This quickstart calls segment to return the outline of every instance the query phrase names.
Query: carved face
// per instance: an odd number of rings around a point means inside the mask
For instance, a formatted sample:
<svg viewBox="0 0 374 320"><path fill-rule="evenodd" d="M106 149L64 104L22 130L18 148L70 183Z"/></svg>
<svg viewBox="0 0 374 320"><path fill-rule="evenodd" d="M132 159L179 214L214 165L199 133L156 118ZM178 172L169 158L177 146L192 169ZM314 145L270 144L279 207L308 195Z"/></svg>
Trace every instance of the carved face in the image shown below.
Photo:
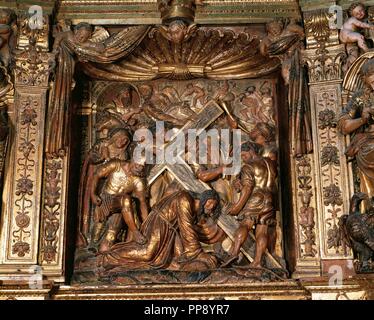
<svg viewBox="0 0 374 320"><path fill-rule="evenodd" d="M12 19L12 15L10 11L6 9L0 9L0 24L8 25L10 24Z"/></svg>
<svg viewBox="0 0 374 320"><path fill-rule="evenodd" d="M215 199L212 198L207 200L204 206L204 210L205 214L207 214L209 215L213 213L218 204L216 199Z"/></svg>
<svg viewBox="0 0 374 320"><path fill-rule="evenodd" d="M144 158L140 158L142 159L138 159L138 161L135 161L131 163L131 169L132 173L136 175L137 176L143 177L144 175L145 163L146 159Z"/></svg>
<svg viewBox="0 0 374 320"><path fill-rule="evenodd" d="M364 19L366 15L365 8L362 6L357 6L356 8L352 10L352 16L358 19L359 20L360 20Z"/></svg>
<svg viewBox="0 0 374 320"><path fill-rule="evenodd" d="M182 42L185 36L185 31L186 27L184 25L175 23L171 23L169 27L169 34L171 38L174 43L178 43Z"/></svg>
<svg viewBox="0 0 374 320"><path fill-rule="evenodd" d="M262 145L264 145L266 141L265 137L263 136L259 130L255 129L253 129L250 133L250 138L256 143Z"/></svg>
<svg viewBox="0 0 374 320"><path fill-rule="evenodd" d="M374 90L374 74L370 74L364 78L365 83L370 87L371 87L372 90Z"/></svg>
<svg viewBox="0 0 374 320"><path fill-rule="evenodd" d="M247 163L254 158L255 154L253 150L249 149L251 150L245 151L241 150L241 158L243 162Z"/></svg>
<svg viewBox="0 0 374 320"><path fill-rule="evenodd" d="M77 42L82 43L84 43L90 39L92 35L92 32L89 30L85 28L81 28L77 30L76 30L74 35Z"/></svg>
<svg viewBox="0 0 374 320"><path fill-rule="evenodd" d="M267 27L267 28L269 35L274 36L272 37L279 36L282 32L282 27L280 23L276 21L272 21L274 22L269 23Z"/></svg>
<svg viewBox="0 0 374 320"><path fill-rule="evenodd" d="M132 103L132 99L131 90L127 88L120 94L120 97L119 97L124 106L130 106Z"/></svg>
<svg viewBox="0 0 374 320"><path fill-rule="evenodd" d="M248 95L254 94L256 90L257 89L253 86L249 86L251 87L248 87L246 91Z"/></svg>
<svg viewBox="0 0 374 320"><path fill-rule="evenodd" d="M130 141L128 136L122 132L118 132L113 138L114 138L114 143L117 148L120 149L127 147Z"/></svg>

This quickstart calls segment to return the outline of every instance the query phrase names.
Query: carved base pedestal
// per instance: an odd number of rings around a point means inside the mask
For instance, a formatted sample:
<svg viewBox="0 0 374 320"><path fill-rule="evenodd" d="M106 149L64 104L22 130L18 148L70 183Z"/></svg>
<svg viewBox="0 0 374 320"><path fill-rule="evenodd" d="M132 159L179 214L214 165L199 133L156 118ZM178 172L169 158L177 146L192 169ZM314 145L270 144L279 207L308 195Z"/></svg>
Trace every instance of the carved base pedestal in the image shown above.
<svg viewBox="0 0 374 320"><path fill-rule="evenodd" d="M72 286L56 285L52 282L44 282L38 287L30 288L29 283L23 282L0 282L0 300L81 300L129 300L137 299L142 300L153 299L172 300L207 299L250 300L370 300L374 298L374 279L372 275L359 275L343 281L342 285L329 286L329 279L320 277L301 281L287 280L280 282L258 282L242 284L233 283L219 284L209 284L205 285L193 284L182 285L178 284L162 285L103 286Z"/></svg>

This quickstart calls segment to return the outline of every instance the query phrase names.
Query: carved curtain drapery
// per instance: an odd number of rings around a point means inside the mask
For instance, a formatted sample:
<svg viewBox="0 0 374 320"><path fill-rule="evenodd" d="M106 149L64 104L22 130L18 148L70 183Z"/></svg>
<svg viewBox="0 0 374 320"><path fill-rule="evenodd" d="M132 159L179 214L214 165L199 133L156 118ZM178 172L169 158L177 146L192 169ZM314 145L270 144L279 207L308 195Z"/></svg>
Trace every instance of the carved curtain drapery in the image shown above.
<svg viewBox="0 0 374 320"><path fill-rule="evenodd" d="M54 156L63 155L69 139L69 119L71 112L70 108L71 100L71 95L75 65L74 53L80 60L89 61L96 61L102 63L111 63L130 54L138 45L147 33L150 27L142 26L140 27L130 27L105 39L101 50L95 50L95 48L90 48L84 47L67 39L63 39L55 44L57 56L57 62L56 75L52 92L49 111L49 117L50 121L48 125L46 151L49 155Z"/></svg>

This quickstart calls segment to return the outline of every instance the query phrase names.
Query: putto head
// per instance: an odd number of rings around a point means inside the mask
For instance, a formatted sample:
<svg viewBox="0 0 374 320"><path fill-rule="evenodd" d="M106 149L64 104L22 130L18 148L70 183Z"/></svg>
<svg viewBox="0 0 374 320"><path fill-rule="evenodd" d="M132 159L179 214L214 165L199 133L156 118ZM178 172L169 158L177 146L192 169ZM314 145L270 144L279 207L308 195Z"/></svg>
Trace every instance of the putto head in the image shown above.
<svg viewBox="0 0 374 320"><path fill-rule="evenodd" d="M84 43L85 42L91 38L93 32L93 28L90 24L83 22L82 22L75 26L74 31L76 40L80 43Z"/></svg>
<svg viewBox="0 0 374 320"><path fill-rule="evenodd" d="M356 2L352 4L351 5L348 10L348 12L349 16L354 17L360 20L366 17L366 10L365 6L361 3L360 2Z"/></svg>
<svg viewBox="0 0 374 320"><path fill-rule="evenodd" d="M272 21L267 23L266 25L266 29L268 33L269 34L273 36L278 36L282 33L284 26L282 21L280 20L274 20Z"/></svg>
<svg viewBox="0 0 374 320"><path fill-rule="evenodd" d="M116 95L114 99L113 99L116 104L122 105L128 107L132 105L133 99L133 88L129 85L127 84L122 87L121 88L121 89Z"/></svg>

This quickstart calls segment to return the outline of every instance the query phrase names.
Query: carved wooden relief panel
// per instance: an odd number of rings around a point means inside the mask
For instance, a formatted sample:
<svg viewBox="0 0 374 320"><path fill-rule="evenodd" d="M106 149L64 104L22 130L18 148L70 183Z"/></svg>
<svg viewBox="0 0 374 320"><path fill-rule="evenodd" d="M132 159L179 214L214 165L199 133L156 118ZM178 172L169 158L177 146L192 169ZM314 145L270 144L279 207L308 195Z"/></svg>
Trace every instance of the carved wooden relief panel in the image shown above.
<svg viewBox="0 0 374 320"><path fill-rule="evenodd" d="M220 81L198 80L184 80L176 81L164 80L126 83L92 82L90 86L90 103L94 110L90 115L91 133L84 145L92 141L91 149L86 157L82 166L80 201L78 246L75 263L75 279L79 282L112 281L132 282L131 278L135 277L139 282L175 282L174 276L184 283L186 275L177 271L188 270L173 262L178 253L171 249L164 258L157 250L149 261L142 261L141 254L148 246L141 237L131 235L131 228L114 216L121 212L121 205L114 208L106 194L111 193L106 177L100 183L94 177L101 168L115 159L130 159L139 141L139 132L146 127L158 139L161 123L165 132L174 129L174 133L161 137L161 146L167 150L167 146L172 144L177 133L196 128L200 131L214 129L218 135L221 129L232 129L229 117L237 121L236 125L242 133L242 142L251 141L262 143L261 156L269 159L275 170L273 179L277 181L279 137L277 124L278 120L277 79L267 78L259 80L230 80ZM159 239L155 235L160 227L150 218L159 212L159 204L166 199L169 192L174 192L173 201L182 201L184 190L201 194L212 189L216 191L222 208L237 201L241 194L234 189L234 179L240 176L239 172L234 176L223 176L219 174L210 181L201 172L213 172L222 165L222 159L211 159L205 164L190 161L188 152L180 156L184 159L182 164L153 163L147 166L144 179L147 191L147 200L149 207L149 215L144 221L152 221L148 231L141 227L142 218L141 203L137 203L137 211L133 212L137 228L145 232L146 241L163 242L154 244L163 252L163 246L170 246L165 238ZM235 239L235 231L241 220L230 219L222 212L213 225L222 233L220 241L214 244L200 239L203 252L221 255L222 260L214 266L220 270L208 277L206 281L212 281L221 275L227 280L242 277L230 268L226 269L220 268ZM274 180L274 198L277 206L272 220L268 220L273 232L272 255L268 251L262 261L272 269L277 270L284 268L283 255L281 207L279 199L279 184ZM104 262L105 266L103 270L99 259L113 259L108 255L112 248L120 247L121 243L139 248L128 261L109 268L110 263ZM251 237L242 249L240 265L244 268L254 259L254 241ZM173 276L162 276L160 272L147 275L139 271L145 268L153 268L155 260L163 258L161 270L173 270L177 273ZM92 203L92 194L86 194L97 183L97 194L105 204L96 205ZM127 151L115 147L122 136L125 145L127 134L138 141L129 142ZM110 212L104 220L97 217L99 207L106 205ZM182 226L175 225L172 229L185 236ZM192 239L183 239L186 251L191 245ZM110 158L101 160L103 150L107 150ZM115 177L110 174L107 179Z"/></svg>

